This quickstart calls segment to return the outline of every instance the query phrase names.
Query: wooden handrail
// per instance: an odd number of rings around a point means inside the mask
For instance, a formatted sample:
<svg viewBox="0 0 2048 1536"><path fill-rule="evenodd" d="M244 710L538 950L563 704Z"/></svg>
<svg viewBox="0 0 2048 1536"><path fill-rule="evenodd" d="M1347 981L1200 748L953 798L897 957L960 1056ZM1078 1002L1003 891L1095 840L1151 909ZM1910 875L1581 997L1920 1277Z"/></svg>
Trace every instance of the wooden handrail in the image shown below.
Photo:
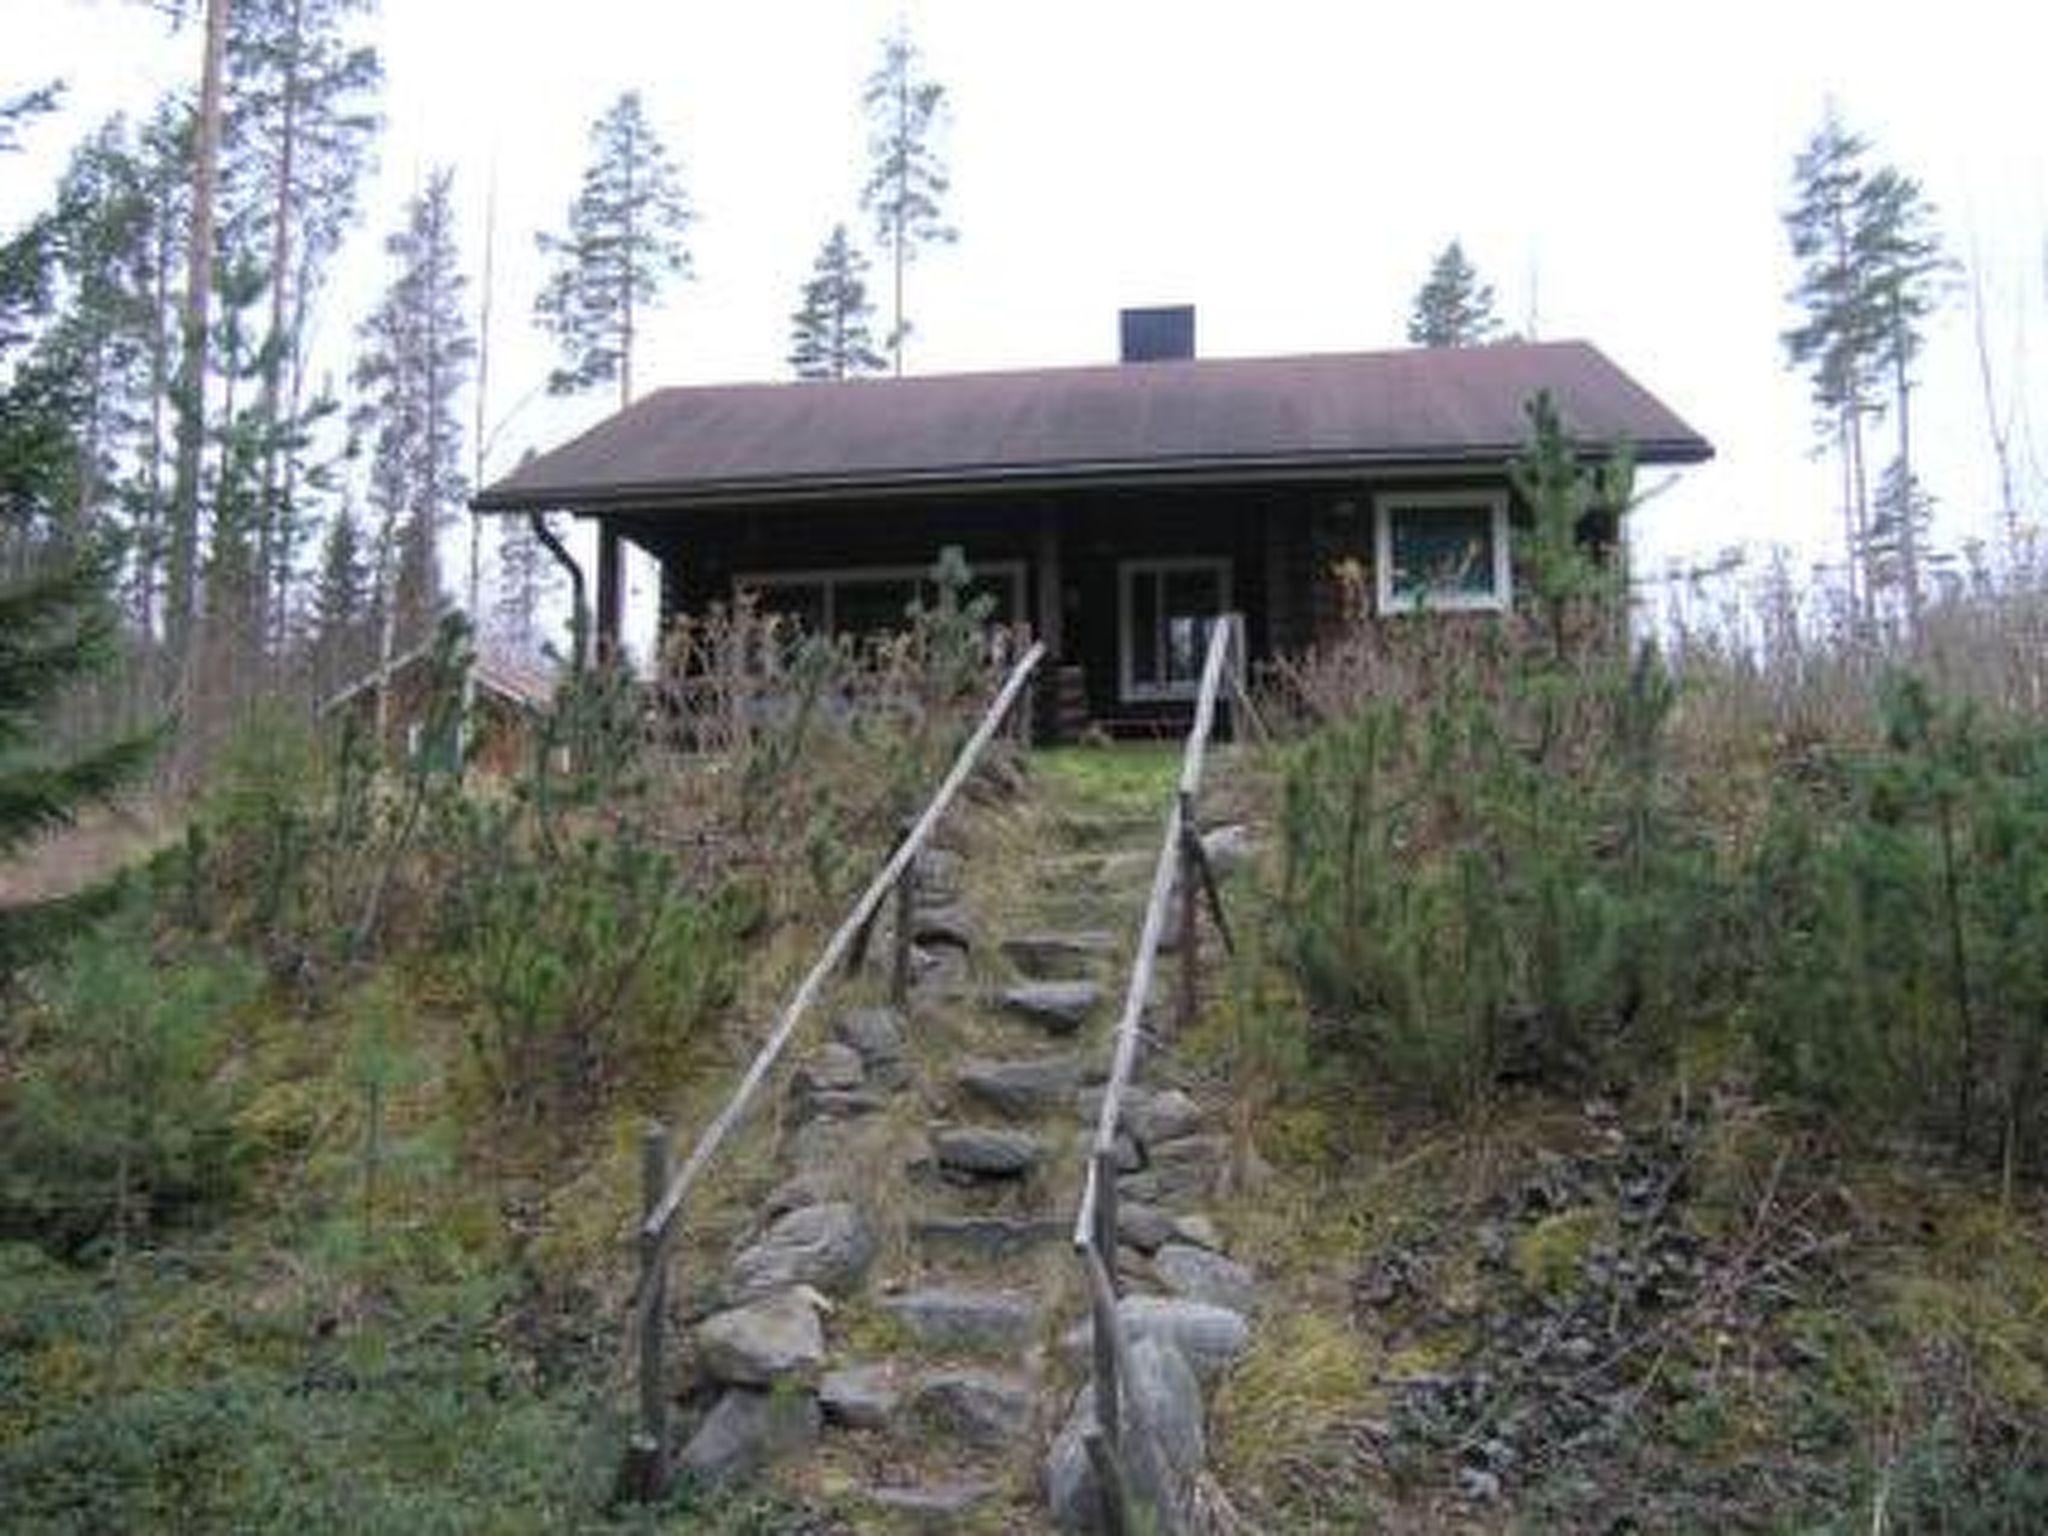
<svg viewBox="0 0 2048 1536"><path fill-rule="evenodd" d="M638 1344L640 1427L629 1441L621 1474L621 1490L628 1496L648 1502L662 1495L668 1482L667 1399L662 1373L661 1315L665 1306L669 1252L686 1198L744 1116L813 1003L892 890L908 895L914 862L1019 698L1046 651L1036 642L1015 664L918 819L909 827L778 1016L776 1024L731 1095L671 1178L666 1131L651 1127L643 1143L643 1219L638 1229L640 1273L632 1320ZM899 932L897 970L900 983L906 934ZM899 928L907 924L908 900L899 911Z"/></svg>
<svg viewBox="0 0 2048 1536"><path fill-rule="evenodd" d="M1113 1152L1123 1096L1133 1073L1140 1034L1139 1024L1151 987L1159 944L1185 838L1194 829L1186 823L1204 771L1207 740L1214 726L1216 700L1230 646L1238 632L1235 615L1226 615L1211 626L1195 716L1186 740L1180 777L1166 816L1158 858L1122 1011L1116 1029L1111 1070L1105 1087L1091 1152ZM1087 1252L1091 1244L1099 1158L1092 1155L1072 1238L1076 1248ZM1192 934L1182 934L1183 945L1191 941Z"/></svg>
<svg viewBox="0 0 2048 1536"><path fill-rule="evenodd" d="M851 942L919 854L1044 655L1045 645L1038 641L1019 660L922 813L829 940L819 958L785 1006L769 1036L729 1100L699 1138L662 1197L639 1227L641 1242L655 1245L653 1259L661 1259L683 1201L741 1118L831 974L839 967Z"/></svg>

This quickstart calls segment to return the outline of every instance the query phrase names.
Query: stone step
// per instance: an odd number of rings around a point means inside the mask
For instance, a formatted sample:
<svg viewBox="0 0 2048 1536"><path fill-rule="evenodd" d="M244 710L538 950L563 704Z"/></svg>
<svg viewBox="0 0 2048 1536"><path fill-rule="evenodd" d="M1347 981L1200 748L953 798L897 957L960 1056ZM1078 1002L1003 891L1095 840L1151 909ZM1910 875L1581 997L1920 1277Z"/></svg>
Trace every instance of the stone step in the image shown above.
<svg viewBox="0 0 2048 1536"><path fill-rule="evenodd" d="M934 1130L930 1135L932 1157L942 1174L965 1176L972 1179L1021 1178L1041 1163L1046 1149L1038 1138L1027 1132L1005 1127L963 1125Z"/></svg>
<svg viewBox="0 0 2048 1536"><path fill-rule="evenodd" d="M1039 1332L1041 1312L1039 1300L1020 1291L937 1285L882 1298L879 1305L898 1319L916 1341L930 1348L984 1354L1016 1351L1032 1342Z"/></svg>
<svg viewBox="0 0 2048 1536"><path fill-rule="evenodd" d="M958 1256L997 1261L1065 1240L1072 1231L1072 1218L1056 1215L1019 1216L964 1214L914 1217L909 1224L910 1239L932 1257Z"/></svg>
<svg viewBox="0 0 2048 1536"><path fill-rule="evenodd" d="M866 1500L900 1520L908 1520L934 1531L951 1531L976 1510L998 1499L1004 1491L1001 1484L993 1480L957 1479L910 1485L872 1485L865 1489Z"/></svg>
<svg viewBox="0 0 2048 1536"><path fill-rule="evenodd" d="M956 1075L955 1082L965 1094L1012 1117L1025 1118L1064 1108L1081 1088L1085 1064L1079 1055L1064 1054L1014 1060L968 1059Z"/></svg>
<svg viewBox="0 0 2048 1536"><path fill-rule="evenodd" d="M941 1436L984 1450L999 1450L1017 1443L1029 1432L1035 1397L1031 1383L1022 1376L984 1368L954 1367L923 1370L913 1379L900 1404L900 1414L922 1437Z"/></svg>
<svg viewBox="0 0 2048 1536"><path fill-rule="evenodd" d="M1074 1034L1094 1011L1102 998L1102 987L1093 981L1069 980L1025 983L1003 989L997 999L1002 1010L1057 1035Z"/></svg>
<svg viewBox="0 0 2048 1536"><path fill-rule="evenodd" d="M1117 957L1122 947L1116 934L1108 930L1092 929L1061 932L1042 932L1015 935L1001 940L1002 951L1020 973L1032 980L1075 980L1103 961Z"/></svg>

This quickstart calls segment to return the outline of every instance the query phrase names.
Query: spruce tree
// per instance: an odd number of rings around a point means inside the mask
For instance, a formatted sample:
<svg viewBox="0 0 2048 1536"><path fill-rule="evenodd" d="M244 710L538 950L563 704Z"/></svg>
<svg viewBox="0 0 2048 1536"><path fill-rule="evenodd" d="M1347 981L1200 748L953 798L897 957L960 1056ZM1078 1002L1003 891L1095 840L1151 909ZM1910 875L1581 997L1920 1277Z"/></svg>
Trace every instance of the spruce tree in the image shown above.
<svg viewBox="0 0 2048 1536"><path fill-rule="evenodd" d="M867 262L849 242L844 224L836 225L816 259L811 277L803 287L800 308L792 317L790 366L798 378L809 380L840 380L884 370L888 363L873 347L870 323L872 312L864 281Z"/></svg>
<svg viewBox="0 0 2048 1536"><path fill-rule="evenodd" d="M43 834L69 823L83 805L112 796L145 768L156 743L153 735L135 735L69 753L49 743L47 719L68 688L113 658L116 629L107 593L113 570L107 549L80 528L77 424L88 394L77 378L62 371L61 357L23 355L51 311L52 218L46 216L0 244L0 859L12 859ZM0 981L85 909L74 905L0 909ZM11 146L10 129L26 112L11 102L0 109L0 150Z"/></svg>
<svg viewBox="0 0 2048 1536"><path fill-rule="evenodd" d="M621 409L632 399L634 351L640 311L657 301L669 279L688 277L691 263L684 239L693 217L676 168L650 123L638 92L626 92L594 123L590 136L592 155L581 189L569 208L567 234L537 236L539 247L555 263L536 301L535 317L557 340L562 364L549 377L550 391L565 395L617 380Z"/></svg>
<svg viewBox="0 0 2048 1536"><path fill-rule="evenodd" d="M1454 238L1434 259L1428 277L1417 292L1408 323L1407 334L1409 343L1427 347L1457 347L1481 344L1495 339L1501 327L1494 311L1493 287L1481 282L1476 268L1468 261L1460 242Z"/></svg>
<svg viewBox="0 0 2048 1536"><path fill-rule="evenodd" d="M372 611L371 570L363 545L362 532L352 507L345 502L329 521L314 586L311 617L311 647L316 698L324 700L356 678L368 662L369 625Z"/></svg>
<svg viewBox="0 0 2048 1536"><path fill-rule="evenodd" d="M924 246L955 242L959 232L942 219L943 202L951 183L936 142L947 123L946 88L923 75L921 56L901 25L884 40L881 62L865 84L863 104L869 120L870 169L860 203L874 218L877 237L892 264L892 326L887 340L896 376L902 375L904 344L911 328L905 309L905 267Z"/></svg>
<svg viewBox="0 0 2048 1536"><path fill-rule="evenodd" d="M524 520L503 519L498 531L496 602L494 612L494 638L522 659L534 659L541 653L541 619L546 606L560 588L563 573Z"/></svg>

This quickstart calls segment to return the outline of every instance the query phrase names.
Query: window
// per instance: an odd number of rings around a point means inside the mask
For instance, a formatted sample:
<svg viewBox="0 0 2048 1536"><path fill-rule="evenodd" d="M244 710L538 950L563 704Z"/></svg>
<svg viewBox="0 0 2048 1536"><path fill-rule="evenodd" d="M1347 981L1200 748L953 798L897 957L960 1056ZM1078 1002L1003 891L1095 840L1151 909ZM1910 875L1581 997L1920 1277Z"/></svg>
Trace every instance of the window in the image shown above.
<svg viewBox="0 0 2048 1536"><path fill-rule="evenodd" d="M1383 495L1376 500L1375 555L1376 605L1381 613L1424 610L1481 610L1506 608L1510 598L1510 566L1506 498L1502 492L1445 491Z"/></svg>
<svg viewBox="0 0 2048 1536"><path fill-rule="evenodd" d="M1192 698L1198 687L1212 623L1230 603L1229 561L1211 558L1180 558L1154 561L1127 561L1119 565L1120 601L1120 684L1122 698L1135 701Z"/></svg>
<svg viewBox="0 0 2048 1536"><path fill-rule="evenodd" d="M863 635L904 628L908 623L907 611L914 598L930 603L937 599L928 568L903 566L831 569L743 574L734 579L735 591L753 591L762 612L786 615L810 633ZM1023 565L1015 560L972 565L967 600L986 594L993 598L991 623L1014 624L1023 614Z"/></svg>

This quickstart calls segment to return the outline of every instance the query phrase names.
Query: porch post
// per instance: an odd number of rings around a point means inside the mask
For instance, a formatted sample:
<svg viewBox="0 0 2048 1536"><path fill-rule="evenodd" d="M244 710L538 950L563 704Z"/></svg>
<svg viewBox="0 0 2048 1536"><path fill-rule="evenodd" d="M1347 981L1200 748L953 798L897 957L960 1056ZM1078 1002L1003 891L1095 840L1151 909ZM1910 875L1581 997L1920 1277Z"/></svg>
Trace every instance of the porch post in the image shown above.
<svg viewBox="0 0 2048 1536"><path fill-rule="evenodd" d="M1037 577L1037 638L1046 645L1049 660L1056 663L1062 658L1062 595L1063 575L1060 558L1059 517L1055 508L1042 505L1039 510L1036 557Z"/></svg>
<svg viewBox="0 0 2048 1536"><path fill-rule="evenodd" d="M597 616L597 651L600 659L609 660L618 657L621 635L623 574L621 541L615 527L609 520L600 519L598 526Z"/></svg>

